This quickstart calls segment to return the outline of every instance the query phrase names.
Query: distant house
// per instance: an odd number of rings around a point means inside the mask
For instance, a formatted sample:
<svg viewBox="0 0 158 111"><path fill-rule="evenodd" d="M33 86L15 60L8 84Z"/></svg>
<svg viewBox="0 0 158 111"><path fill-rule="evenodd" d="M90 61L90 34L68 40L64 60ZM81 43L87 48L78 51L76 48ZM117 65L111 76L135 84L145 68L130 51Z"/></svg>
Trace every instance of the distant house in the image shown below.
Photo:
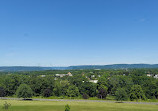
<svg viewBox="0 0 158 111"><path fill-rule="evenodd" d="M158 75L157 73L154 77L154 78L158 79Z"/></svg>
<svg viewBox="0 0 158 111"><path fill-rule="evenodd" d="M45 77L47 75L40 75L40 77Z"/></svg>
<svg viewBox="0 0 158 111"><path fill-rule="evenodd" d="M151 74L147 74L148 77L151 77L153 75Z"/></svg>
<svg viewBox="0 0 158 111"><path fill-rule="evenodd" d="M54 80L58 80L55 76Z"/></svg>
<svg viewBox="0 0 158 111"><path fill-rule="evenodd" d="M102 70L100 69L93 69L96 70Z"/></svg>
<svg viewBox="0 0 158 111"><path fill-rule="evenodd" d="M68 74L68 76L72 76L71 72L68 72L67 76Z"/></svg>
<svg viewBox="0 0 158 111"><path fill-rule="evenodd" d="M97 80L89 80L89 82L96 83L99 81Z"/></svg>
<svg viewBox="0 0 158 111"><path fill-rule="evenodd" d="M56 77L60 77L69 76L74 76L70 73L72 72L68 72L68 74L55 74Z"/></svg>
<svg viewBox="0 0 158 111"><path fill-rule="evenodd" d="M59 77L63 77L67 75L65 74L57 74L54 76Z"/></svg>

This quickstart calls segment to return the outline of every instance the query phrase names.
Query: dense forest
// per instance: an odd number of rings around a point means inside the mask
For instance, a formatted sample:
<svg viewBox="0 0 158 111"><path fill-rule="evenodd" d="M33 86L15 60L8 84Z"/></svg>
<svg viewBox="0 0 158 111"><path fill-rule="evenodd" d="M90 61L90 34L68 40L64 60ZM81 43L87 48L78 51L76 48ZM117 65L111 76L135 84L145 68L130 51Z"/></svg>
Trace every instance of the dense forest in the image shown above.
<svg viewBox="0 0 158 111"><path fill-rule="evenodd" d="M135 100L158 99L158 69L152 69L118 69L117 70L111 69L106 69L98 70L100 69L93 70L95 69L89 70L52 70L42 71L8 72L0 72L0 96L3 97L21 97L25 98L32 97L49 97L51 96L65 98L65 97L76 98L82 98L87 99L91 97L96 97L100 99L106 99L106 97L110 96L115 97L116 100L131 100L131 101Z"/></svg>

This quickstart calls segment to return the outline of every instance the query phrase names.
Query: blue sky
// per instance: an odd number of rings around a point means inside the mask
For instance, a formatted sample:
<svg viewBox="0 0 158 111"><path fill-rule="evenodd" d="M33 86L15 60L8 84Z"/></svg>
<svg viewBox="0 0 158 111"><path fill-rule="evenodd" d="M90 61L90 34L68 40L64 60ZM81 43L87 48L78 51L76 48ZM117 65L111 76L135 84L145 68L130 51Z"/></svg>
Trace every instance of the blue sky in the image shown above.
<svg viewBox="0 0 158 111"><path fill-rule="evenodd" d="M158 1L156 0L0 0L0 66L18 66L22 65L29 66L58 66L81 65L95 65L127 63L146 63L153 64L158 63Z"/></svg>

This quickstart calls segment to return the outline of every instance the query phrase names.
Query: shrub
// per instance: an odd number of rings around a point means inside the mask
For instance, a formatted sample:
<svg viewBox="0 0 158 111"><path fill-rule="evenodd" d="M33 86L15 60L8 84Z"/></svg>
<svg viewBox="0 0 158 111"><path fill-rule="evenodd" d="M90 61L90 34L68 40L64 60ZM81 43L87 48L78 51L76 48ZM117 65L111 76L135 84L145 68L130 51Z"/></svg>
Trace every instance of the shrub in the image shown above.
<svg viewBox="0 0 158 111"><path fill-rule="evenodd" d="M67 105L65 105L65 111L70 111L70 107L67 103Z"/></svg>
<svg viewBox="0 0 158 111"><path fill-rule="evenodd" d="M5 102L3 108L4 110L8 110L11 105L10 103Z"/></svg>

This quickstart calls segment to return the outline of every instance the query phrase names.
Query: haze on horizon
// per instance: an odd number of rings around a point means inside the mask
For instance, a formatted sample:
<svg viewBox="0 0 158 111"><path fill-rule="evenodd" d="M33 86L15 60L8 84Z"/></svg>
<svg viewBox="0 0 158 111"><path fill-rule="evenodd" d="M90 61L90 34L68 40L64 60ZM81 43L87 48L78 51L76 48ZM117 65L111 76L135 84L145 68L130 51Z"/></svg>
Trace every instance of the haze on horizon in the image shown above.
<svg viewBox="0 0 158 111"><path fill-rule="evenodd" d="M127 64L137 63L158 64L158 42L158 1L156 0L46 0L1 0L0 3L0 66L60 66L83 65L95 65L118 64L126 63Z"/></svg>

